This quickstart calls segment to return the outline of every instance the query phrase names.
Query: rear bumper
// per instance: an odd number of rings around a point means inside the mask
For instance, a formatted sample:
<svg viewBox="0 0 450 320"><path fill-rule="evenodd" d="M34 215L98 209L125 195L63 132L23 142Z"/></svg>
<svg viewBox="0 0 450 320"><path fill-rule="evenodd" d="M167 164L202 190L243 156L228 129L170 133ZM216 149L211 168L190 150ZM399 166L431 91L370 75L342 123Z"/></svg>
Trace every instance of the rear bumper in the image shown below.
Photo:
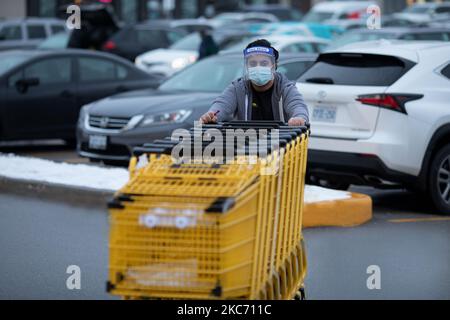
<svg viewBox="0 0 450 320"><path fill-rule="evenodd" d="M389 169L378 156L372 155L342 152L313 150L308 150L308 174L325 179L334 179L340 182L347 182L353 184L379 186L389 184L415 185L418 181L418 177Z"/></svg>

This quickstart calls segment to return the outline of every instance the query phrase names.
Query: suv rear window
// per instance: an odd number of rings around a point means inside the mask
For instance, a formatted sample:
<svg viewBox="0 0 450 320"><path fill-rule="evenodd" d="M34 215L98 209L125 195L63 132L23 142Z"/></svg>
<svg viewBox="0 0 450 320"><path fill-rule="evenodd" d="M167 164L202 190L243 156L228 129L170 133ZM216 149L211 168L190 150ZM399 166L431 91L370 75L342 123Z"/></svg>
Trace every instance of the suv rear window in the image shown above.
<svg viewBox="0 0 450 320"><path fill-rule="evenodd" d="M369 54L339 53L328 53L320 55L315 64L306 72L302 76L299 81L305 83L316 83L333 85L371 86L390 86L412 68L415 64L408 60L390 56Z"/></svg>

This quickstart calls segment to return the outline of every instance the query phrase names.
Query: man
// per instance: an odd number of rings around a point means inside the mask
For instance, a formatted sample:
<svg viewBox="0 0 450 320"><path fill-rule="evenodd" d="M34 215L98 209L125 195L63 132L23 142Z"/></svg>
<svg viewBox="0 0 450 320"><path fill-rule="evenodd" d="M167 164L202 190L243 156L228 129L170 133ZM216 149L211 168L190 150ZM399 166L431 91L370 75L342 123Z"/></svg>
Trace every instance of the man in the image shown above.
<svg viewBox="0 0 450 320"><path fill-rule="evenodd" d="M291 126L299 126L304 125L309 122L309 115L308 110L301 95L296 88L295 83L289 80L283 74L276 72L279 53L267 40L263 39L250 43L244 51L245 65L246 75L230 84L221 95L215 99L209 111L201 117L200 121L204 124L228 121L235 119L248 121L257 120L271 120L287 122Z"/></svg>
<svg viewBox="0 0 450 320"><path fill-rule="evenodd" d="M204 29L203 28L200 32L201 42L199 49L199 55L198 60L200 60L210 56L215 55L219 52L219 48L218 46L211 35L210 35L208 30Z"/></svg>

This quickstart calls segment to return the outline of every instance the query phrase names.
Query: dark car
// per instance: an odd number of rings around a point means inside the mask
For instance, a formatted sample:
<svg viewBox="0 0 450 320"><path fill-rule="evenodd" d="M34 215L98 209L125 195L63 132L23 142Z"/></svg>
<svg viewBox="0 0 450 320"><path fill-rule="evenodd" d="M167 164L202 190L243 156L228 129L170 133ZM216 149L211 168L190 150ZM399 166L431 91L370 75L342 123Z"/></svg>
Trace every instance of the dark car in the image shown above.
<svg viewBox="0 0 450 320"><path fill-rule="evenodd" d="M65 32L65 22L61 20L49 18L28 18L24 19L13 19L2 21L0 23L0 51L4 50L19 49L32 49L39 45L43 41L50 36L61 32Z"/></svg>
<svg viewBox="0 0 450 320"><path fill-rule="evenodd" d="M244 7L243 12L267 13L272 14L277 17L281 21L300 21L303 16L302 12L292 7L286 5L278 4L256 4L250 5Z"/></svg>
<svg viewBox="0 0 450 320"><path fill-rule="evenodd" d="M173 27L169 25L157 23L144 23L125 27L124 27L114 35L103 45L102 50L111 53L118 55L131 61L134 61L137 56L148 51L161 48L167 48L179 40L186 36L188 32L181 28Z"/></svg>
<svg viewBox="0 0 450 320"><path fill-rule="evenodd" d="M166 81L157 90L145 90L135 91L113 96L87 105L81 110L77 134L77 146L79 155L95 160L102 160L108 163L117 161L125 162L129 160L133 147L161 138L168 137L175 128L190 128L195 120L208 110L213 100L235 79L243 76L243 59L241 54L220 54L220 55L205 59L181 71ZM283 55L279 63L278 70L288 76L291 80L295 80L312 65L317 55L303 54L295 55Z"/></svg>
<svg viewBox="0 0 450 320"><path fill-rule="evenodd" d="M334 40L326 49L328 50L337 48L351 43L363 41L378 40L384 39L391 40L395 39L398 40L425 40L450 41L450 29L446 28L427 28L413 27L409 28L397 27L388 27L376 30L364 29L356 29L348 32Z"/></svg>
<svg viewBox="0 0 450 320"><path fill-rule="evenodd" d="M111 6L106 4L98 3L92 3L88 4L83 4L79 7L82 14L81 25L79 29L75 28L71 33L70 37L67 44L69 48L80 49L90 49L101 50L104 43L121 29L122 25L118 20ZM65 13L67 6L62 6L61 11Z"/></svg>
<svg viewBox="0 0 450 320"><path fill-rule="evenodd" d="M74 141L76 124L81 106L91 102L120 92L144 88L157 87L161 80L137 69L134 65L123 59L108 54L74 49L66 50L45 51L41 50L27 51L10 51L0 52L0 140L35 139L63 139L67 141Z"/></svg>

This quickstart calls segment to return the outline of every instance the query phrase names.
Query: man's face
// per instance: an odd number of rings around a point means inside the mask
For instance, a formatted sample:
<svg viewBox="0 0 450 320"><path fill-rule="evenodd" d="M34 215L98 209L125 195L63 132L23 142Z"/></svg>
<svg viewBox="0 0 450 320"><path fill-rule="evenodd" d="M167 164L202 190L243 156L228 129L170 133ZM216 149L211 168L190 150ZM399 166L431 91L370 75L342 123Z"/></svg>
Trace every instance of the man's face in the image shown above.
<svg viewBox="0 0 450 320"><path fill-rule="evenodd" d="M267 56L263 55L252 55L254 56L250 56L247 61L247 68L262 67L268 67L272 68L273 66L273 62L271 58Z"/></svg>

